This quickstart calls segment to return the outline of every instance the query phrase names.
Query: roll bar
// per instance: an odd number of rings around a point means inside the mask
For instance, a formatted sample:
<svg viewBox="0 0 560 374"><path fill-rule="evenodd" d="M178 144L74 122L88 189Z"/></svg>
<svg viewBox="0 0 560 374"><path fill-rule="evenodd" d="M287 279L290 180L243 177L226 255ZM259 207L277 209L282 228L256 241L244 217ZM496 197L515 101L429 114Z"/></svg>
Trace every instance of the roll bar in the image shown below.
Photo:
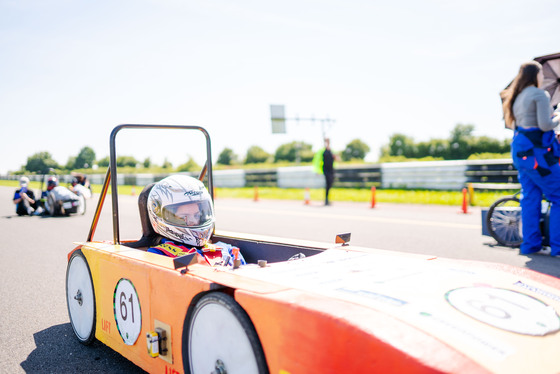
<svg viewBox="0 0 560 374"><path fill-rule="evenodd" d="M111 185L112 199L113 233L114 245L120 244L119 215L118 207L117 178L116 147L116 137L119 132L124 129L174 129L195 130L200 131L204 134L206 141L206 161L202 170L199 175L199 180L203 180L206 175L208 176L208 190L213 200L214 198L214 193L211 152L211 143L209 133L203 128L199 126L169 125L130 124L123 124L115 127L112 131L110 137L110 165L108 169L99 200L87 240L91 241L95 232L104 201L108 191L109 181Z"/></svg>

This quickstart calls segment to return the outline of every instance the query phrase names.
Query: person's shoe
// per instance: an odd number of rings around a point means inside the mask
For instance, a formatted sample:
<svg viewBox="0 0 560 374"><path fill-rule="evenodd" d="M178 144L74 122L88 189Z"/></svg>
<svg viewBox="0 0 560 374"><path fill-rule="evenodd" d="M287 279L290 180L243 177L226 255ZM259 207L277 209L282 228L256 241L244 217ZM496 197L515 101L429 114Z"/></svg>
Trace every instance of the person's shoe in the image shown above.
<svg viewBox="0 0 560 374"><path fill-rule="evenodd" d="M536 254L545 255L551 255L551 249L552 248L544 246L546 247L543 247L540 251L536 252Z"/></svg>
<svg viewBox="0 0 560 374"><path fill-rule="evenodd" d="M32 207L28 207L27 210L27 211L29 215L33 215L34 211L35 211Z"/></svg>
<svg viewBox="0 0 560 374"><path fill-rule="evenodd" d="M38 207L33 214L34 215L42 215L44 211L45 210L41 207Z"/></svg>

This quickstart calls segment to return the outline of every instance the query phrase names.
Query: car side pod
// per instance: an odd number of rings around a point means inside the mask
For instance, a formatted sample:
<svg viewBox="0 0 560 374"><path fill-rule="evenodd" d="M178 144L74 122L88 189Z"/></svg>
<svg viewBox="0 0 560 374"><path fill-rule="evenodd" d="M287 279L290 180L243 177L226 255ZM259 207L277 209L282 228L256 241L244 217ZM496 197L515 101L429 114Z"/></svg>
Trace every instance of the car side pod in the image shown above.
<svg viewBox="0 0 560 374"><path fill-rule="evenodd" d="M347 243L349 242L351 237L351 233L344 233L336 235L335 243L338 244L342 244L342 246L346 246L350 245Z"/></svg>

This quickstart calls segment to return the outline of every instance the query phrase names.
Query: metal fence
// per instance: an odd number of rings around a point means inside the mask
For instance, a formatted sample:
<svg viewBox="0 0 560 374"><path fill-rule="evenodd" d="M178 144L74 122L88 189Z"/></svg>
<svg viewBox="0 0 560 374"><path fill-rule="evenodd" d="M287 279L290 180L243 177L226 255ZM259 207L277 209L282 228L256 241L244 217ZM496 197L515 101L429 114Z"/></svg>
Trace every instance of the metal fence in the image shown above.
<svg viewBox="0 0 560 374"><path fill-rule="evenodd" d="M501 159L497 160L474 160L411 162L372 164L350 165L336 167L334 187L349 188L390 188L452 190L463 189L468 183L480 189L518 188L517 171L513 166L511 159ZM230 170L214 170L214 182L216 187L232 187L274 186L285 188L322 188L324 184L324 177L314 172L312 166L296 166L272 169ZM118 184L142 186L160 180L167 175L161 174L119 174L117 179ZM102 184L105 174L94 174L87 176L92 184ZM73 177L69 175L58 176L61 183L69 183ZM0 176L0 179L17 180L20 176L14 175ZM36 175L29 175L30 180L42 181L43 176ZM191 176L198 177L197 173Z"/></svg>

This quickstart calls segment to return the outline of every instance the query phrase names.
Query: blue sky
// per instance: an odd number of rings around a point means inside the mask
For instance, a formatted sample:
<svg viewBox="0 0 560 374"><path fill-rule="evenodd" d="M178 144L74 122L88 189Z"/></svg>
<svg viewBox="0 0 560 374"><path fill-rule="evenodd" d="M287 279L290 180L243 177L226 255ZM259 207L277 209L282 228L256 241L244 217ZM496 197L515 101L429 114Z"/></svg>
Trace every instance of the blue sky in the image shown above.
<svg viewBox="0 0 560 374"><path fill-rule="evenodd" d="M327 132L336 151L357 137L373 148L367 159L376 162L380 149L393 133L406 133L417 141L447 137L457 122L475 124L476 133L502 139L512 135L503 128L498 92L514 77L520 64L537 56L559 52L558 22L560 10L556 1L438 1L287 0L279 1L173 0L97 1L73 0L0 0L0 134L4 140L0 150L0 173L19 169L31 154L48 150L56 161L63 164L87 145L95 149L98 159L108 155L109 131L119 123L195 124L207 128L212 137L214 158L227 146L242 156L251 145L258 145L272 153L280 144L301 139L317 148L322 144L319 124L288 122L287 134L271 134L269 104L285 104L287 117L328 117L337 121ZM191 156L203 162L198 142L155 135L146 140L128 139L120 153L161 163L165 155L176 166Z"/></svg>

